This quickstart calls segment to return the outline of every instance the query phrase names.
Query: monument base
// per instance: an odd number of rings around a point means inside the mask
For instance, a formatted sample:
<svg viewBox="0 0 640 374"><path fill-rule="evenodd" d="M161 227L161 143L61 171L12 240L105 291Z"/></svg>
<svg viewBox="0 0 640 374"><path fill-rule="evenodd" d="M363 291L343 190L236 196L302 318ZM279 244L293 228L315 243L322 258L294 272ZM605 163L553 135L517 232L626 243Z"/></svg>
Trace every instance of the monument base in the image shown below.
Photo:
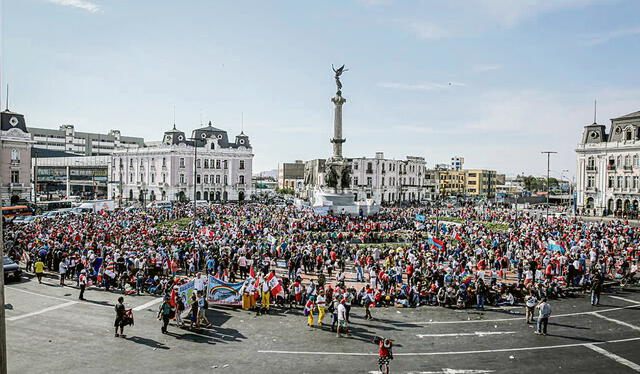
<svg viewBox="0 0 640 374"><path fill-rule="evenodd" d="M367 216L375 214L380 211L380 205L374 203L373 199L369 199L365 201L354 201L354 195L351 193L342 193L328 192L321 189L315 190L311 199L311 207L317 214L336 215Z"/></svg>

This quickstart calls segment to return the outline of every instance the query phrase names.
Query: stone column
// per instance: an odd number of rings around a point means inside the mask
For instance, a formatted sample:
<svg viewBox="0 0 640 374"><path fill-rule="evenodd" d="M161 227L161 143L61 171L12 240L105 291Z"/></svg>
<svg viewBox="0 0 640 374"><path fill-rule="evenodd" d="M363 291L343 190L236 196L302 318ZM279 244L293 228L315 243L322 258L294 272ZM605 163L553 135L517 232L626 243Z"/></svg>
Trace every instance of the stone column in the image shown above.
<svg viewBox="0 0 640 374"><path fill-rule="evenodd" d="M66 199L68 200L70 197L71 188L70 187L70 177L71 175L70 170L70 166L66 166Z"/></svg>
<svg viewBox="0 0 640 374"><path fill-rule="evenodd" d="M347 140L342 138L342 105L347 101L339 93L330 100L335 104L334 113L334 136L332 140L331 138L331 143L333 143L333 153L332 158L335 160L341 160L343 156L342 155L342 144Z"/></svg>

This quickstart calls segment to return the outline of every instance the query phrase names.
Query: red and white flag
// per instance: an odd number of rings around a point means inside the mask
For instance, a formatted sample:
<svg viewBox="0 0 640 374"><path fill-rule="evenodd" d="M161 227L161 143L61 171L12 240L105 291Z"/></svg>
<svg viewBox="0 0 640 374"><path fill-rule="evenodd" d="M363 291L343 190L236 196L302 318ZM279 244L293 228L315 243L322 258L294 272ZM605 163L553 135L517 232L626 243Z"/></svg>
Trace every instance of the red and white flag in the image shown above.
<svg viewBox="0 0 640 374"><path fill-rule="evenodd" d="M271 290L271 293L274 297L283 291L282 286L278 280L274 273L270 273L267 277L266 279L268 283Z"/></svg>

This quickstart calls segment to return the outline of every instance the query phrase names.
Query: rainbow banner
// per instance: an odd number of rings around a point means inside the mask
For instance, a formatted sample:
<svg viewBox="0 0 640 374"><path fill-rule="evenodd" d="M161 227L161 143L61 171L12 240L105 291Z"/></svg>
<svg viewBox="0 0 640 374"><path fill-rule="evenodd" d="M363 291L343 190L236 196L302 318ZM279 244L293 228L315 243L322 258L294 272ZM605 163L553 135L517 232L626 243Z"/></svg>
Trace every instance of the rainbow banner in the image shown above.
<svg viewBox="0 0 640 374"><path fill-rule="evenodd" d="M209 276L209 281L207 295L207 300L210 304L225 305L241 305L242 301L242 295L240 291L244 283L245 282L233 283L227 283L213 276Z"/></svg>

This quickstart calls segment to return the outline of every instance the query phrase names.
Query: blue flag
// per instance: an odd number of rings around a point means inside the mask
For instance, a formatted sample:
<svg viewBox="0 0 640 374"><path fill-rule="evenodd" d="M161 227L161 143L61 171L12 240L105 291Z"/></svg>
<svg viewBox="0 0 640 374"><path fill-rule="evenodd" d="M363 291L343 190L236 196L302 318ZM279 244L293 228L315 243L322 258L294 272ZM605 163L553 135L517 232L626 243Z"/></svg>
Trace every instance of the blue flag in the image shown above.
<svg viewBox="0 0 640 374"><path fill-rule="evenodd" d="M427 218L423 215L417 214L416 213L415 218L418 221L423 221L423 223L426 219Z"/></svg>

